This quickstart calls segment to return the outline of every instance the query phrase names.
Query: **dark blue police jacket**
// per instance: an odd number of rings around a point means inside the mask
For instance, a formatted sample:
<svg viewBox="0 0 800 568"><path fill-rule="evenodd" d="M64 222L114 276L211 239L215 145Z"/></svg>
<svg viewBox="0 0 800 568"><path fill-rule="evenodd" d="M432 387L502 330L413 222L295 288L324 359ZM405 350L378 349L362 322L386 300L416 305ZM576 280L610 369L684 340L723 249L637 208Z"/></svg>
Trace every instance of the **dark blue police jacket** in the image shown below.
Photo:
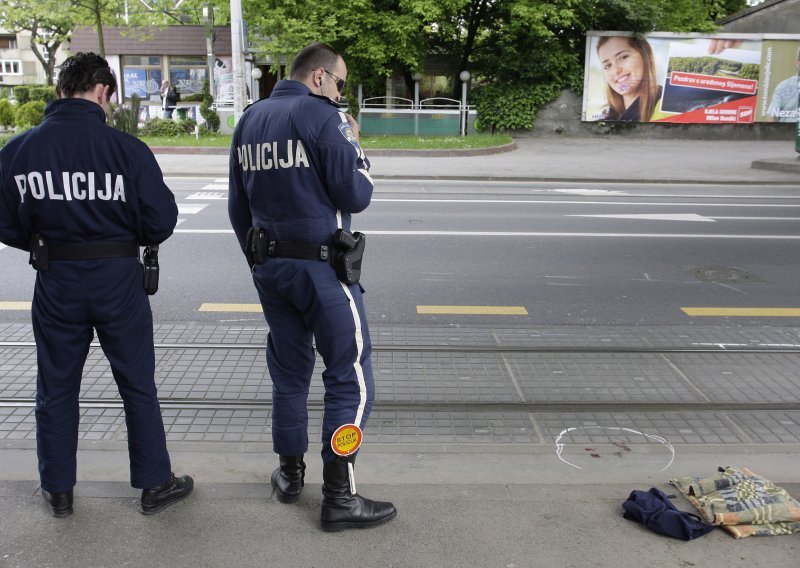
<svg viewBox="0 0 800 568"><path fill-rule="evenodd" d="M269 98L253 104L242 115L234 133L230 157L229 216L242 250L248 228L252 225L265 229L271 238L282 241L330 243L337 228L350 229L351 214L360 212L368 206L372 195L373 183L368 173L369 164L343 112L326 97L314 95L305 84L293 80L283 80L278 82Z"/></svg>
<svg viewBox="0 0 800 568"><path fill-rule="evenodd" d="M164 183L162 173L150 149L138 139L106 125L104 111L97 103L78 98L67 98L48 103L43 123L11 139L0 152L0 242L28 251L31 233L40 233L52 242L94 242L99 241L136 242L140 245L160 243L171 235L177 221L177 208L173 194Z"/></svg>

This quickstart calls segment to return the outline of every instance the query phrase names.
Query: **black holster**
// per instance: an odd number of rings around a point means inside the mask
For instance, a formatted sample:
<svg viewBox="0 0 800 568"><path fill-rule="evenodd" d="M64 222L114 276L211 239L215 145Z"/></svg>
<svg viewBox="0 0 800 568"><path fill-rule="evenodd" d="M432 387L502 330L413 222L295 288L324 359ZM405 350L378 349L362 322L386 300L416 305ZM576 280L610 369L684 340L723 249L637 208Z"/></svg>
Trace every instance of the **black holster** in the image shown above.
<svg viewBox="0 0 800 568"><path fill-rule="evenodd" d="M143 281L145 290L148 295L153 295L158 291L159 279L158 244L154 244L145 247L142 257L143 272L144 276Z"/></svg>
<svg viewBox="0 0 800 568"><path fill-rule="evenodd" d="M246 234L245 247L245 254L249 267L252 269L254 265L261 264L266 261L269 249L269 244L267 236L263 229L251 227Z"/></svg>
<svg viewBox="0 0 800 568"><path fill-rule="evenodd" d="M366 239L364 233L356 232L351 233L342 229L338 229L335 235L334 240L333 254L331 260L332 265L336 272L337 278L342 282L349 285L357 284L360 280L362 261L365 249L365 243Z"/></svg>
<svg viewBox="0 0 800 568"><path fill-rule="evenodd" d="M49 266L49 257L46 239L40 233L35 233L31 235L29 263L36 271L46 271Z"/></svg>

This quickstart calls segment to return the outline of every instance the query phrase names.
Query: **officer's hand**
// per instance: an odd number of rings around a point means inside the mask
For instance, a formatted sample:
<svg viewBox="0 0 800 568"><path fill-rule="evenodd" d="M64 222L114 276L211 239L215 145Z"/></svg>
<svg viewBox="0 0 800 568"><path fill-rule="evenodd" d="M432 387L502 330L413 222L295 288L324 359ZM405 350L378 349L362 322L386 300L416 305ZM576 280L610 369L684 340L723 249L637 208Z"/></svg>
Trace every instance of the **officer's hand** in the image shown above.
<svg viewBox="0 0 800 568"><path fill-rule="evenodd" d="M349 124L357 140L360 144L360 131L358 123L354 117L351 114L347 113L346 116Z"/></svg>

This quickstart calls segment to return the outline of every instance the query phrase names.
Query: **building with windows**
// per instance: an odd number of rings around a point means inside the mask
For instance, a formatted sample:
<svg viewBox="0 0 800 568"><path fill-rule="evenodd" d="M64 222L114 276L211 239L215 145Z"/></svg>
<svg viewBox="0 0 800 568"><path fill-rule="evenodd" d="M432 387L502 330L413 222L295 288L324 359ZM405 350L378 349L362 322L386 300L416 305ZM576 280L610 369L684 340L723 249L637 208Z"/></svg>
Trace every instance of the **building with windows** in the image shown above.
<svg viewBox="0 0 800 568"><path fill-rule="evenodd" d="M0 86L12 86L26 84L44 84L46 80L46 74L40 62L31 49L31 34L27 31L14 32L0 28ZM63 60L66 56L60 48L56 56ZM45 51L44 57L48 57Z"/></svg>
<svg viewBox="0 0 800 568"><path fill-rule="evenodd" d="M230 27L220 26L207 29L203 26L182 25L154 28L105 27L103 36L106 58L120 79L119 98L127 102L135 94L141 98L143 108L160 107L161 102L159 92L162 80L169 79L180 95L179 105L189 103L190 107L199 104L204 81L209 80L213 90L215 100L219 105L233 98L233 79L231 57ZM70 52L99 52L98 36L93 27L76 28L70 43ZM208 53L208 39L212 44L212 52ZM213 68L213 75L209 71L209 67Z"/></svg>

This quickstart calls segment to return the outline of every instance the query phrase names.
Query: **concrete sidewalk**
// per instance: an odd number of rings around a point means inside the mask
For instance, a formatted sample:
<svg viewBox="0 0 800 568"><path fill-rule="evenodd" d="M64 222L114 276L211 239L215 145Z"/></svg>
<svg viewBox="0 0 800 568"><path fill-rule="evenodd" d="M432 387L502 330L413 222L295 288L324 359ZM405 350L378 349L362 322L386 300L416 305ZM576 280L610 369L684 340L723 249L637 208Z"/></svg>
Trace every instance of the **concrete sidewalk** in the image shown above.
<svg viewBox="0 0 800 568"><path fill-rule="evenodd" d="M367 152L372 164L371 175L376 179L441 179L582 182L626 182L760 184L787 184L800 183L800 155L794 151L794 143L790 141L633 140L620 137L569 138L542 137L515 139L516 149L495 154L474 156L467 153L461 156L406 156L390 151ZM228 177L228 156L224 154L189 154L159 153L156 158L167 176L205 176Z"/></svg>
<svg viewBox="0 0 800 568"><path fill-rule="evenodd" d="M3 513L0 518L0 564L4 567L256 567L483 567L512 568L535 567L704 567L719 564L733 568L770 568L795 566L800 550L800 535L734 539L720 528L693 542L678 541L654 533L622 518L621 504L632 490L657 486L671 495L678 493L655 468L631 467L622 460L597 459L592 470L559 469L552 454L520 454L512 448L476 448L476 453L439 452L426 448L364 450L358 470L358 489L365 496L393 501L398 508L398 518L375 529L329 534L319 530L320 467L310 458L306 486L298 504L282 505L272 496L268 477L276 459L269 451L255 452L235 447L182 449L173 445L172 456L178 470L196 474L196 492L186 501L157 516L145 517L136 512L137 493L124 483L101 480L126 478L126 453L81 450L82 473L93 480L78 482L74 516L55 520L46 513L35 482L0 482ZM760 465L758 472L796 469L798 447L721 449L711 446L684 453L670 474L712 475L718 464L741 460ZM2 452L3 461L34 462L35 456ZM694 510L681 496L672 501L682 510ZM800 494L800 483L783 484L792 495Z"/></svg>

